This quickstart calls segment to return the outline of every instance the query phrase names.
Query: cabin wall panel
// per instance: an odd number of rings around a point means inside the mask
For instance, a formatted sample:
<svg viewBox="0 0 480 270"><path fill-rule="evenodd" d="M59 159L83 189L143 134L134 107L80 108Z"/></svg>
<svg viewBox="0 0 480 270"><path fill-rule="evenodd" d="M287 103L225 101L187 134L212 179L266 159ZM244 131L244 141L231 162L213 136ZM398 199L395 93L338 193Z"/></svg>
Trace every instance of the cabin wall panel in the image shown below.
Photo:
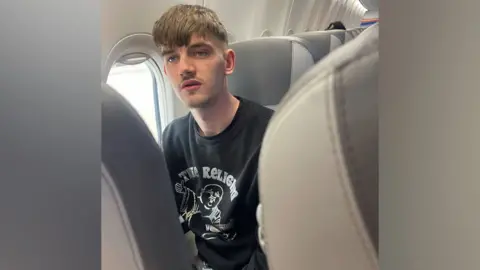
<svg viewBox="0 0 480 270"><path fill-rule="evenodd" d="M250 18L257 5L261 5L264 0L246 0L236 1L214 0L205 0L205 6L213 10L215 10L218 15L224 24L228 31L232 33L237 41L242 40L249 39L252 35L251 22Z"/></svg>
<svg viewBox="0 0 480 270"><path fill-rule="evenodd" d="M122 38L132 33L145 32L150 33L152 29L154 22L160 17L161 13L173 5L180 3L184 3L195 4L197 0L164 0L160 1L156 0L140 0L136 1L128 0L102 0L101 5L101 18L102 22L101 29L102 63L105 63L106 58L111 48Z"/></svg>
<svg viewBox="0 0 480 270"><path fill-rule="evenodd" d="M292 4L292 8L290 14L286 24L287 31L291 29L296 33L304 32L307 29L309 29L309 14L312 13L312 8L315 6L316 2L323 2L329 0L294 0Z"/></svg>

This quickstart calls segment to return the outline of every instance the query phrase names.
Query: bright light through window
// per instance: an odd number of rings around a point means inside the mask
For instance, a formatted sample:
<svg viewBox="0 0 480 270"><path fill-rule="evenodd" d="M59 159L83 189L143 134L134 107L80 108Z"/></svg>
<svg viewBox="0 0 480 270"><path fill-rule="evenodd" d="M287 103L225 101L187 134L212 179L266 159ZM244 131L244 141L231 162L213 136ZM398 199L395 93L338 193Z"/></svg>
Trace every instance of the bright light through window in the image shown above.
<svg viewBox="0 0 480 270"><path fill-rule="evenodd" d="M154 74L149 66L145 61L139 64L129 65L116 64L112 67L107 80L107 83L129 101L143 119L158 143L159 137L159 109L155 107L158 103L156 99L156 86Z"/></svg>

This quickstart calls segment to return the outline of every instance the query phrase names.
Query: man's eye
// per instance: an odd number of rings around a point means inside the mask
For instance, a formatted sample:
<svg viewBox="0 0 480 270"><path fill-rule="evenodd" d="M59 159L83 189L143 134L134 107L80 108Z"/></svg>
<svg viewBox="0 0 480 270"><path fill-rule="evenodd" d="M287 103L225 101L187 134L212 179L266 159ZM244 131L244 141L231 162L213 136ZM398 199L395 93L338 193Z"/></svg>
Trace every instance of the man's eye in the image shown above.
<svg viewBox="0 0 480 270"><path fill-rule="evenodd" d="M167 60L168 62L172 62L176 60L176 56L171 56L167 58Z"/></svg>
<svg viewBox="0 0 480 270"><path fill-rule="evenodd" d="M201 57L205 57L209 55L209 53L205 51L198 51L197 50L196 55Z"/></svg>

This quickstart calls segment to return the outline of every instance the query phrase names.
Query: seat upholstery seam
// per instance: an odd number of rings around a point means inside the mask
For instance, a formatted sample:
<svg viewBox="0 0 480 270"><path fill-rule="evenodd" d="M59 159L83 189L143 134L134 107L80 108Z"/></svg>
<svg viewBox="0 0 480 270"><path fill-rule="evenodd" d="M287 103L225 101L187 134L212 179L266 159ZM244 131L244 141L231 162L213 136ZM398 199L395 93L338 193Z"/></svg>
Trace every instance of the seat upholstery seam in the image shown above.
<svg viewBox="0 0 480 270"><path fill-rule="evenodd" d="M362 213L352 184L347 178L346 180L343 174L339 172L343 194L347 202L349 214L354 222L354 226L361 237L363 246L368 250L368 254L376 253L372 243L373 240L368 232L366 224L362 217ZM348 130L348 123L346 119L347 112L346 111L345 92L341 86L342 76L337 74L342 74L343 70L352 64L375 56L377 52L373 51L360 57L353 59L333 69L331 74L333 82L333 89L341 89L337 92L333 93L330 91L326 91L325 95L339 94L339 112L336 119L338 119L338 124L337 129L343 127L345 131ZM342 157L345 166L346 176L349 178L351 174L348 168L348 160L353 154L354 148L349 135L346 131L344 135L345 144L344 148L339 141L337 145L333 135L335 133L332 124L328 124L331 136L332 144L341 147L338 149L334 149L334 156L336 156L337 168L341 170L342 166ZM331 120L336 118L332 115L335 113L334 108L327 108L327 113L330 117ZM373 268L376 264L374 258L369 256L369 261ZM336 97L331 96L326 99L327 107L332 103L328 101ZM342 156L342 152L346 156ZM327 122L332 123L332 121Z"/></svg>

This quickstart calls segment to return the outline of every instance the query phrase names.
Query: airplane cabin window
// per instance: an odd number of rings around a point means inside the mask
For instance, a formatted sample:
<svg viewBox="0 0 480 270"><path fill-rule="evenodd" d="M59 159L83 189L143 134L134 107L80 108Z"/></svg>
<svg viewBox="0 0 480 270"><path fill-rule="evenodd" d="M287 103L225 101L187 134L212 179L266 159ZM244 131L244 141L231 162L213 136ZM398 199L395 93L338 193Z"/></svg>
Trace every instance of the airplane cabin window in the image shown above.
<svg viewBox="0 0 480 270"><path fill-rule="evenodd" d="M136 62L134 61L124 61L116 62L112 67L108 76L107 83L123 96L127 100L143 119L154 137L159 143L162 128L161 126L159 102L158 95L158 81L156 77L159 72L152 61L153 60L145 60Z"/></svg>

